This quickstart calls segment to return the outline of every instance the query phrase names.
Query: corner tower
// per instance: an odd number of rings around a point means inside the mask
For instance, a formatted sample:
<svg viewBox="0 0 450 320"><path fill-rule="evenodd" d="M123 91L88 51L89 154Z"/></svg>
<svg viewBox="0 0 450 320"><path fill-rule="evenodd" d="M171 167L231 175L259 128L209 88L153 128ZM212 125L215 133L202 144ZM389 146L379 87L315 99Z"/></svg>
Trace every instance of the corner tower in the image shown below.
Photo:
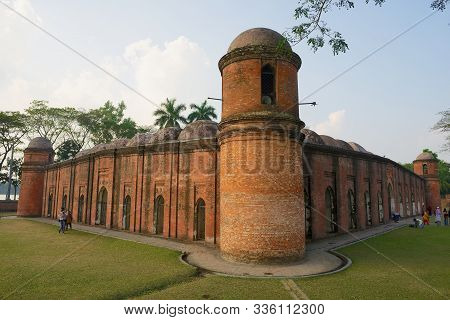
<svg viewBox="0 0 450 320"><path fill-rule="evenodd" d="M219 67L222 77L222 118L219 128L220 160L220 247L222 255L229 260L260 263L297 260L304 256L305 245L302 164L302 155L301 144L304 136L299 132L305 125L299 120L298 107L298 89L297 74L301 64L301 59L291 48L283 36L273 30L262 28L254 28L241 33L231 44L226 55L219 60Z"/></svg>
<svg viewBox="0 0 450 320"><path fill-rule="evenodd" d="M24 151L24 161L22 167L22 180L17 212L17 216L24 216L28 217L37 216L41 216L45 174L45 166L53 161L54 155L54 151L50 141L45 138L39 137L31 140L28 146Z"/></svg>
<svg viewBox="0 0 450 320"><path fill-rule="evenodd" d="M434 211L436 207L440 206L440 184L438 174L438 160L434 158L432 153L428 152L422 152L413 162L413 169L415 173L421 176L425 179L425 204L426 208Z"/></svg>

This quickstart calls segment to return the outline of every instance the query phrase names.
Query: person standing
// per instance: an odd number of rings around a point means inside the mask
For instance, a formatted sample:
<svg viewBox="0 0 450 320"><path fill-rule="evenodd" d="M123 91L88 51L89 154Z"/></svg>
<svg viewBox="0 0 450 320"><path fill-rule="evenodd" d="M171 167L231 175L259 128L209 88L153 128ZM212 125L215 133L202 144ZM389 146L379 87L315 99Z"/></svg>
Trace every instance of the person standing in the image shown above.
<svg viewBox="0 0 450 320"><path fill-rule="evenodd" d="M60 223L60 226L59 233L64 233L65 231L65 227L66 215L64 209L65 208L61 208L61 210L59 214L58 215L58 219Z"/></svg>
<svg viewBox="0 0 450 320"><path fill-rule="evenodd" d="M435 213L435 223L438 225L436 226L440 226L441 222L441 212L439 207L437 207Z"/></svg>
<svg viewBox="0 0 450 320"><path fill-rule="evenodd" d="M423 215L423 221L424 225L429 225L429 219L428 210L426 210Z"/></svg>
<svg viewBox="0 0 450 320"><path fill-rule="evenodd" d="M71 211L68 211L66 219L66 230L70 229L69 228L69 225L71 230L72 228L72 221L73 219Z"/></svg>
<svg viewBox="0 0 450 320"><path fill-rule="evenodd" d="M444 225L447 226L448 226L449 218L449 214L446 208L444 208L443 211L444 221Z"/></svg>

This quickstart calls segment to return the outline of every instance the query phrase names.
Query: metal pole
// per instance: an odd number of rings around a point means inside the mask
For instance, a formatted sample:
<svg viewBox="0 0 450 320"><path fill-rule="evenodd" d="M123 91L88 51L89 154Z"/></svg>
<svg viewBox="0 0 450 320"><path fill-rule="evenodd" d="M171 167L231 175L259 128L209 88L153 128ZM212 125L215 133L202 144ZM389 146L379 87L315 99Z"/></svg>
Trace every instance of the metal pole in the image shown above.
<svg viewBox="0 0 450 320"><path fill-rule="evenodd" d="M9 168L9 173L8 188L6 198L6 200L10 200L11 190L12 180L13 162L14 150L14 146L11 151L11 154Z"/></svg>

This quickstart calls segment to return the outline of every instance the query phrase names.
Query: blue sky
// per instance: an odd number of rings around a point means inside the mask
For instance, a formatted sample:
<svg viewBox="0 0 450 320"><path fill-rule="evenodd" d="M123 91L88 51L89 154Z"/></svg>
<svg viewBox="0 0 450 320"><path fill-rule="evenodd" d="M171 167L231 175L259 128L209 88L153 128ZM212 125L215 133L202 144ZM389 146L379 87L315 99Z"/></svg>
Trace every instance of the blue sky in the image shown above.
<svg viewBox="0 0 450 320"><path fill-rule="evenodd" d="M54 35L129 84L158 105L165 97L175 97L183 103L200 102L208 96L221 97L221 81L217 63L234 37L244 30L254 27L268 27L282 33L295 23L292 14L297 1L124 1L0 0L12 6ZM430 132L432 125L439 119L438 112L450 107L450 8L442 13L437 13L308 99L319 103L318 108L302 107L300 116L309 128L344 140L357 142L370 151L397 161L410 162L426 147L439 150L444 141L444 136ZM128 106L127 114L142 124L151 124L155 106L127 89L0 5L0 110L23 110L32 99L46 99L53 105L69 105L84 108L97 107L109 99L115 101L125 100ZM389 0L382 8L362 4L358 1L356 10L334 10L325 16L330 27L341 32L349 43L351 49L345 54L334 56L329 48L324 48L315 54L302 43L293 48L304 60L299 75L299 93L303 98L431 12L428 1ZM450 154L440 153L441 158L450 161ZM220 111L221 103L211 102Z"/></svg>

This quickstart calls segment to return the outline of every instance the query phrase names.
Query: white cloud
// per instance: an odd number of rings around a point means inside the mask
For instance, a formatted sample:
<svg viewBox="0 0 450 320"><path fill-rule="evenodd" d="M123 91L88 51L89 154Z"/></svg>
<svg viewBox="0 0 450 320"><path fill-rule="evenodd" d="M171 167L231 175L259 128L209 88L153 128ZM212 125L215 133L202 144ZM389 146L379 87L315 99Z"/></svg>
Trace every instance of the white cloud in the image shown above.
<svg viewBox="0 0 450 320"><path fill-rule="evenodd" d="M107 100L117 101L124 100L128 106L127 114L142 124L152 124L152 114L156 107L100 70L91 65L79 63L80 58L69 53L64 58L64 67L54 65L52 59L61 60L61 56L52 53L61 47L49 39L24 20L6 8L0 8L0 43L6 45L0 47L0 75L0 98L2 109L17 110L24 109L33 99L42 99L49 100L51 105L67 105L84 108L98 107ZM179 103L198 103L210 95L215 96L220 94L220 76L211 76L211 65L206 53L198 44L183 36L179 36L176 40L166 42L162 45L154 44L150 38L133 42L125 46L122 51L115 55L106 56L97 61L106 70L158 105L167 97L176 98ZM45 25L28 0L14 0L6 3L33 21L45 27ZM32 53L38 48L46 51L44 61ZM48 46L38 46L39 39L49 42Z"/></svg>
<svg viewBox="0 0 450 320"><path fill-rule="evenodd" d="M329 114L327 120L325 121L312 126L313 130L314 131L321 135L324 135L335 136L342 132L341 131L343 127L345 120L345 110L339 110Z"/></svg>

